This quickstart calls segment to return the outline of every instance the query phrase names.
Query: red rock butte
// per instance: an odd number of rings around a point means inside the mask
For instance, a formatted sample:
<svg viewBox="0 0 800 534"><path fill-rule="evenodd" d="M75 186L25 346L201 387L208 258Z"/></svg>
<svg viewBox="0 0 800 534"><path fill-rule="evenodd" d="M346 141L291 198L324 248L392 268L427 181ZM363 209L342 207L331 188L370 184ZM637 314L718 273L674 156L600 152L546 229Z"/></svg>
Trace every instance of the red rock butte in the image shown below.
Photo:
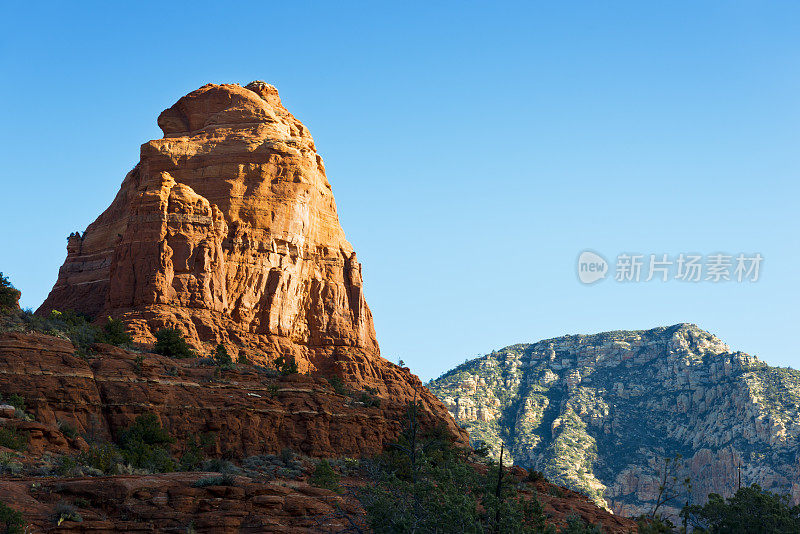
<svg viewBox="0 0 800 534"><path fill-rule="evenodd" d="M142 144L140 162L128 173L111 205L81 234L71 234L57 282L38 312L73 310L102 320L106 315L124 320L137 342L151 343L157 330L167 327L180 328L195 347L220 343L244 348L256 361L284 354L294 356L302 369L324 367L334 352L349 348L368 356L379 355L371 313L364 299L360 264L340 225L331 187L309 131L282 105L276 88L259 80L246 86L208 84L180 99L157 118L165 137Z"/></svg>

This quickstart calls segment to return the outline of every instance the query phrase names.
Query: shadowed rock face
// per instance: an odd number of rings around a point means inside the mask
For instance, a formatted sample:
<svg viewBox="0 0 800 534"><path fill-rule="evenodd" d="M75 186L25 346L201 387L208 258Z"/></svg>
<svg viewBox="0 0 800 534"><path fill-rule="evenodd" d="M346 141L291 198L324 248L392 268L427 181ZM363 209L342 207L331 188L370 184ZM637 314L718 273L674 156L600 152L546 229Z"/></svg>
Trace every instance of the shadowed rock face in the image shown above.
<svg viewBox="0 0 800 534"><path fill-rule="evenodd" d="M339 223L331 187L309 131L282 106L276 88L260 81L245 86L208 84L182 98L157 118L165 137L142 144L140 163L126 176L112 205L80 236L74 233L68 241L68 254L55 285L39 312L71 309L95 317L113 316L124 320L138 342L152 342L154 332L163 327L180 327L194 345L224 343L246 348L252 361L269 360L280 354L293 354L302 370L326 367L335 351L345 348L369 360L379 354L371 314L363 296L360 264Z"/></svg>

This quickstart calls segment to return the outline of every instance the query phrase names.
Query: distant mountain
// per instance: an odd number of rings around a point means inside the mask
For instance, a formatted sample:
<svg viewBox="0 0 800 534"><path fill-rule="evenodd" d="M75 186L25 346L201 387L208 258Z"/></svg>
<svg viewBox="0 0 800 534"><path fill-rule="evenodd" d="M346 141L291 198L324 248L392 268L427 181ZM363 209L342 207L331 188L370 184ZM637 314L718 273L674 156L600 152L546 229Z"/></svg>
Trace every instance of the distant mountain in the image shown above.
<svg viewBox="0 0 800 534"><path fill-rule="evenodd" d="M513 463L542 471L548 479L585 493L614 512L633 515L650 511L656 499L665 458L681 455L676 472L678 496L668 504L666 512L675 513L687 500L702 504L710 491L729 496L741 484L759 483L764 488L791 495L795 503L800 500L800 371L770 366L748 354L732 351L724 342L694 325L683 324L644 331L619 331L590 335L571 335L530 344L513 345L458 366L427 385L469 433L473 443L481 441L493 447L496 456L503 441ZM680 487L680 481L688 475L692 484L688 492Z"/></svg>

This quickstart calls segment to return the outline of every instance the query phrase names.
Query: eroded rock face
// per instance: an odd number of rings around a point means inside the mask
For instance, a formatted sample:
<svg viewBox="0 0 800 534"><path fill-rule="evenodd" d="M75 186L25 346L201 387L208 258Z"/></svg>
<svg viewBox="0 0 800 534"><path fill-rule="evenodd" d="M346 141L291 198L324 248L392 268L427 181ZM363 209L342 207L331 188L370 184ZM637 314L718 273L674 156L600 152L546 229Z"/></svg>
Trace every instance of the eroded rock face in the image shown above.
<svg viewBox="0 0 800 534"><path fill-rule="evenodd" d="M187 443L201 433L212 432L217 436L214 454L240 458L256 454L277 453L286 448L315 457L360 457L378 454L399 435L414 389L422 408L419 414L421 427L431 429L442 425L458 441L466 443L465 432L457 426L438 401L409 371L390 364L380 368L381 387L374 389L381 402L369 406L360 401L360 389L347 394L338 393L324 377L298 374L279 376L259 366L239 365L223 371L195 359L177 360L158 355L135 353L108 345L94 345L94 356L88 359L77 357L70 341L38 333L0 332L0 393L6 398L13 394L22 395L36 424L55 428L58 423L69 423L79 434L110 442L139 415L153 413L177 440L173 452L180 454ZM31 451L41 449L32 439ZM32 427L26 431L43 431Z"/></svg>
<svg viewBox="0 0 800 534"><path fill-rule="evenodd" d="M648 331L612 332L587 336L566 336L530 344L514 345L464 364L429 384L455 418L469 430L472 439L492 443L496 454L502 441L513 463L542 471L551 480L587 493L598 503L626 516L651 512L657 496L666 457L683 456L675 473L679 480L690 477L691 492L679 487L680 501L677 509L671 502L663 511L675 515L686 500L703 504L711 491L728 497L738 488L740 471L743 485L756 483L772 491L790 494L796 504L800 497L800 371L771 367L748 354L732 351L724 342L694 325L682 324Z"/></svg>
<svg viewBox="0 0 800 534"><path fill-rule="evenodd" d="M309 131L282 106L276 88L260 81L245 86L209 84L182 98L157 118L165 137L142 144L140 163L126 176L112 205L82 234L69 236L68 254L55 285L39 312L73 310L95 317L113 316L125 320L138 342L152 342L154 332L165 327L180 327L195 346L220 343L245 348L251 360L271 359L280 354L294 355L302 370L326 367L337 349L352 348L348 355L370 360L379 353L370 311L364 299L359 262L339 223L331 187Z"/></svg>

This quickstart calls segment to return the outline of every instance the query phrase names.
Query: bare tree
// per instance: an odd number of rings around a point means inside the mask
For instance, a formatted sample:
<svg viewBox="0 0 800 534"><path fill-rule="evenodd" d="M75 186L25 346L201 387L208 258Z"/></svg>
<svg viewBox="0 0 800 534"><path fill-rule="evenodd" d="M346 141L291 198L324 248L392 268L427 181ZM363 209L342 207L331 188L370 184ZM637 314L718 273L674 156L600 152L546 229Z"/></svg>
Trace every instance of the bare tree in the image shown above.
<svg viewBox="0 0 800 534"><path fill-rule="evenodd" d="M682 456L679 454L672 458L664 458L663 467L659 475L660 482L655 504L653 509L650 514L650 518L656 519L658 510L664 505L677 499L683 495L689 494L691 490L691 482L689 476L679 481L678 474L682 466Z"/></svg>

